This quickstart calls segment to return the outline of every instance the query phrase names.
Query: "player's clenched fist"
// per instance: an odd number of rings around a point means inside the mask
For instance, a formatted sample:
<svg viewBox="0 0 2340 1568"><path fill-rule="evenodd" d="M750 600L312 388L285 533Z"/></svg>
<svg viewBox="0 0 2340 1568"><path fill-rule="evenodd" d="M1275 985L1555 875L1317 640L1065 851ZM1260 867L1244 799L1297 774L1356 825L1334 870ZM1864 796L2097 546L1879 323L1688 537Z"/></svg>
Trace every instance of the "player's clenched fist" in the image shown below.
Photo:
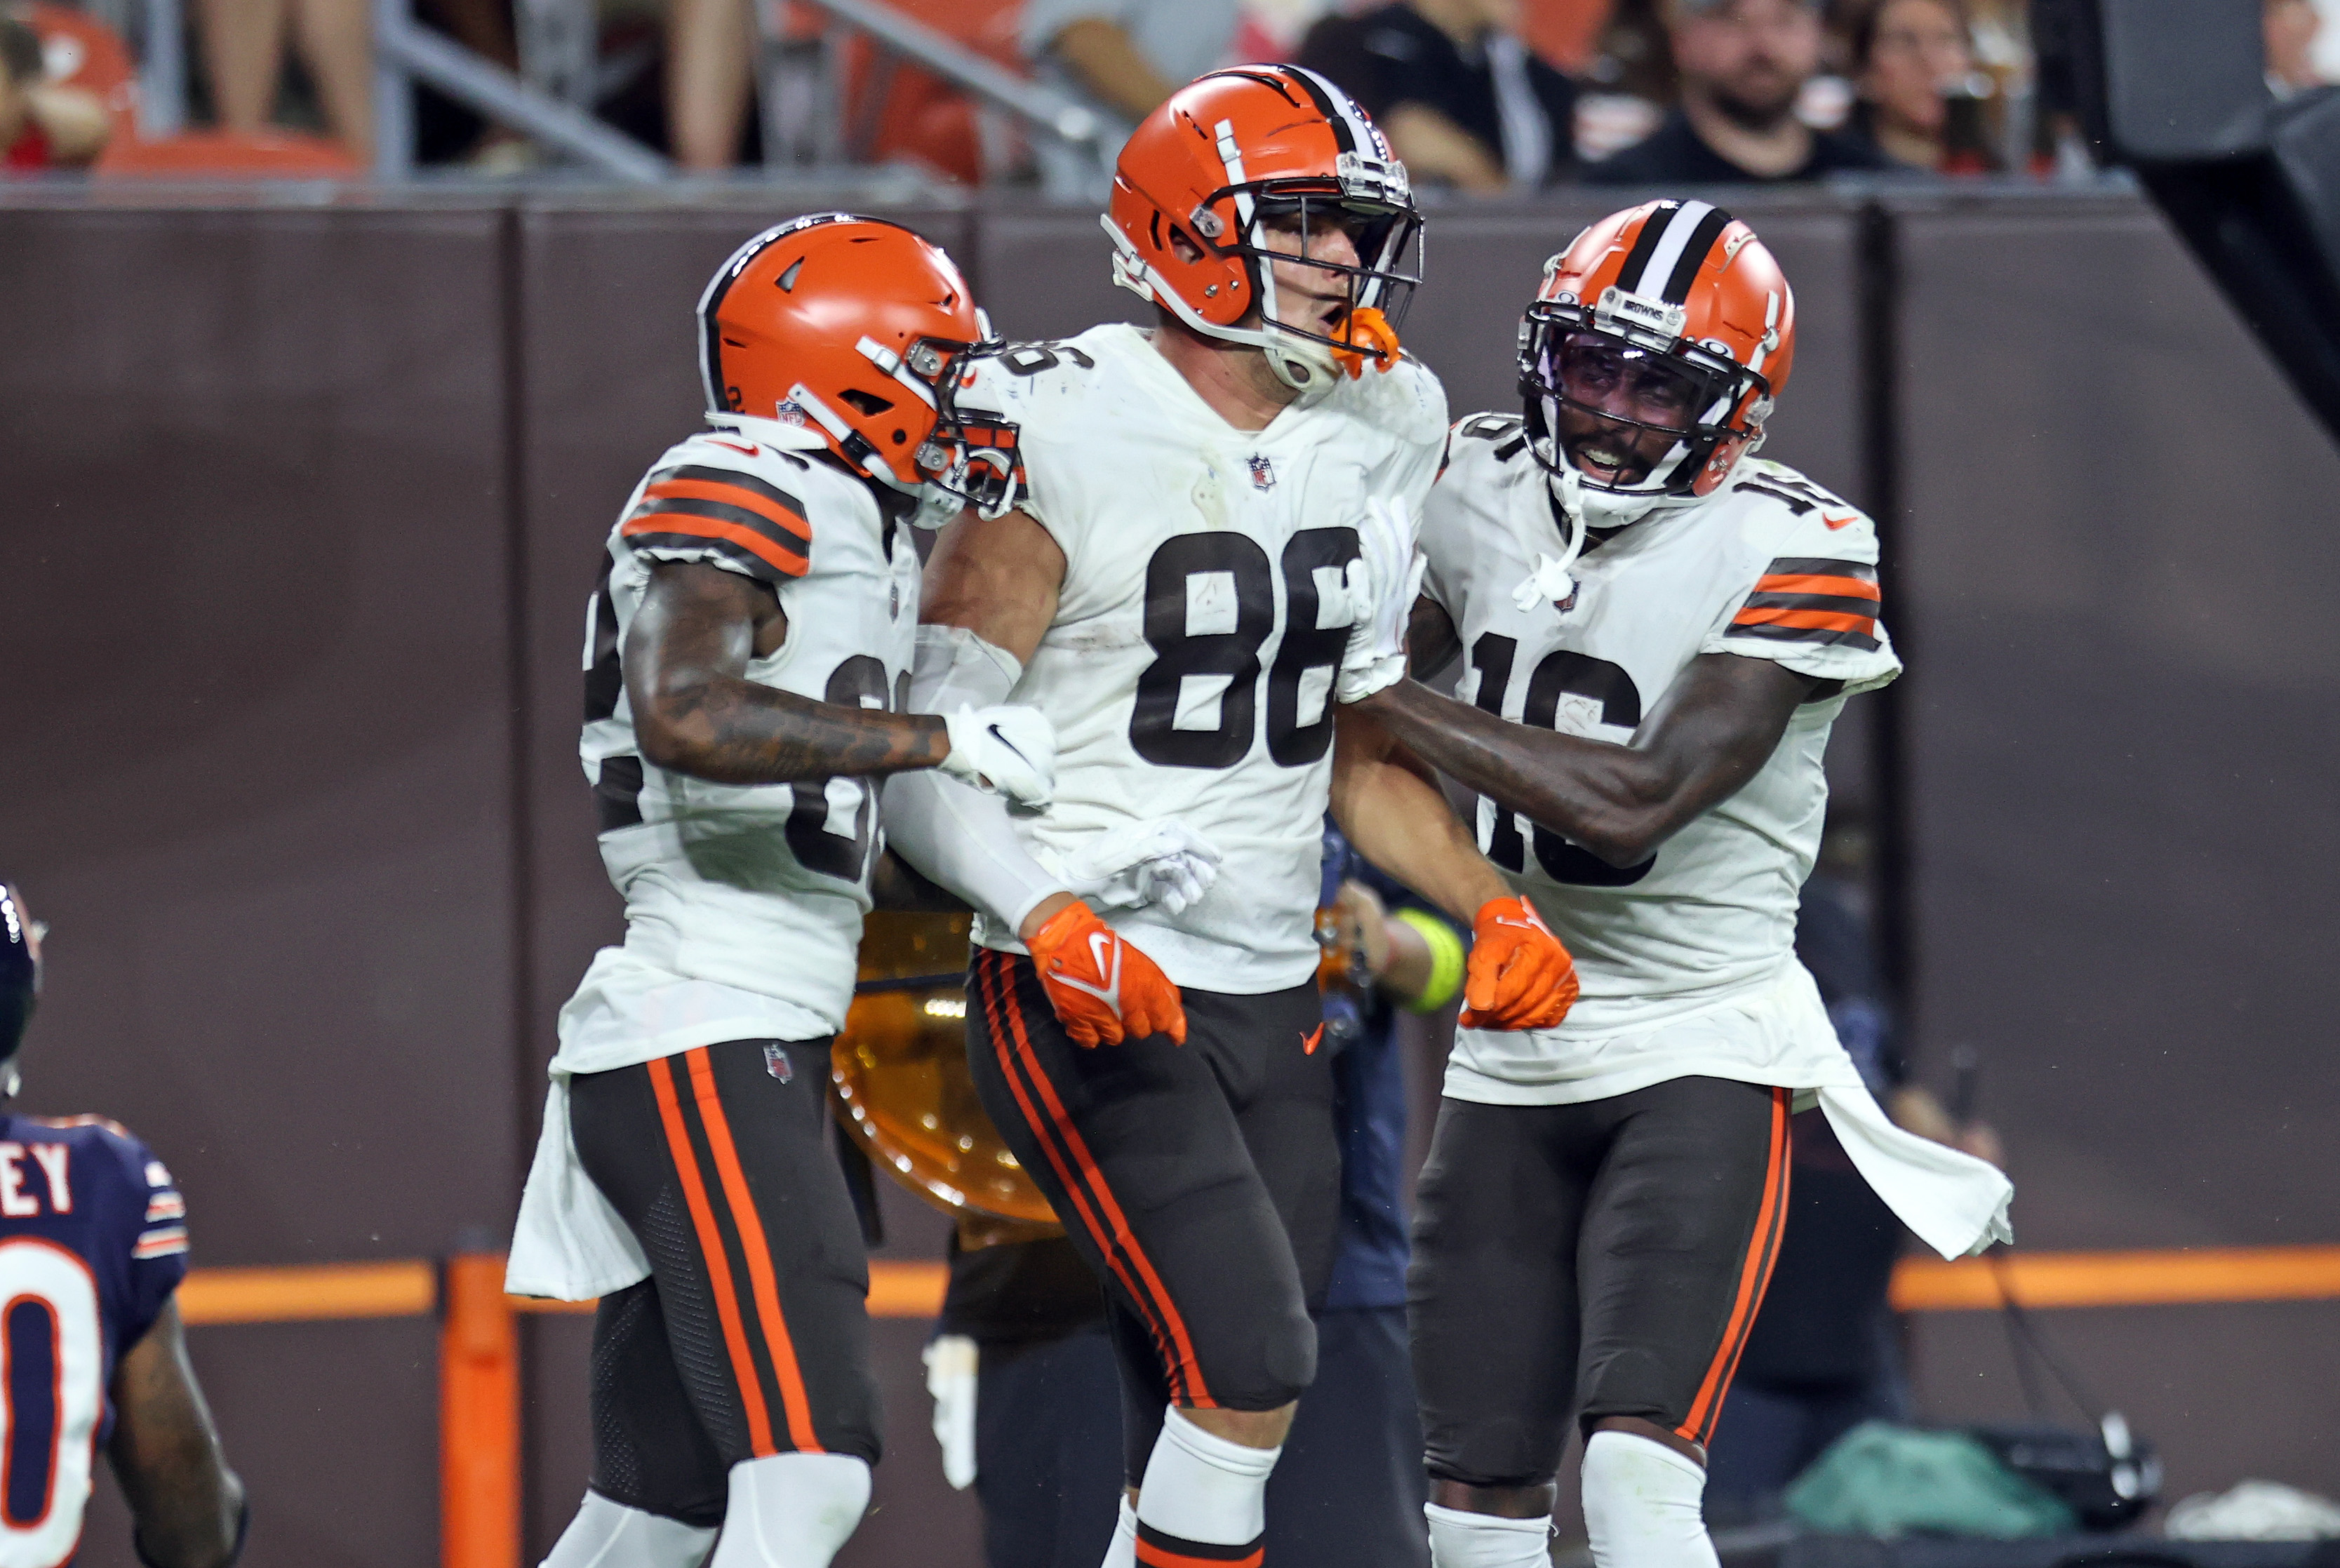
<svg viewBox="0 0 2340 1568"><path fill-rule="evenodd" d="M1086 1047L1165 1034L1183 1046L1187 1032L1180 993L1145 954L1122 939L1086 905L1076 900L1065 907L1025 939L1056 1015L1074 1041Z"/></svg>
<svg viewBox="0 0 2340 1568"><path fill-rule="evenodd" d="M1535 1029L1558 1026L1580 994L1572 957L1524 898L1508 898L1490 901L1478 910L1467 969L1465 1007L1458 1021L1465 1027L1503 1030Z"/></svg>
<svg viewBox="0 0 2340 1568"><path fill-rule="evenodd" d="M944 718L951 749L937 768L943 774L1006 797L1015 805L1036 811L1046 807L1052 799L1056 744L1052 723L1036 709L1022 706L964 707Z"/></svg>

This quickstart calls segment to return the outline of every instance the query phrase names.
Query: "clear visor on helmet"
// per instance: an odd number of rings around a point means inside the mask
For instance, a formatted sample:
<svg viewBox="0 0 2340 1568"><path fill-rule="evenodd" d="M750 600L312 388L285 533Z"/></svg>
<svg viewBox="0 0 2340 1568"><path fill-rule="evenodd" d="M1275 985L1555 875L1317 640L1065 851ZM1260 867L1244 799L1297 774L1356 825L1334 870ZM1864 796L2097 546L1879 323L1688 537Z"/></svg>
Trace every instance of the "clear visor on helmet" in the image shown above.
<svg viewBox="0 0 2340 1568"><path fill-rule="evenodd" d="M1664 493L1686 489L1724 437L1733 432L1730 415L1751 375L1726 357L1693 344L1665 344L1595 327L1574 308L1539 306L1531 312L1522 367L1522 390L1530 395L1537 455L1548 467L1566 463L1590 486L1630 493Z"/></svg>
<svg viewBox="0 0 2340 1568"><path fill-rule="evenodd" d="M1284 182L1265 184L1236 195L1236 210L1250 209L1247 231L1219 249L1253 259L1261 286L1263 316L1283 332L1342 350L1374 352L1352 340L1351 330L1356 311L1378 310L1393 332L1398 331L1422 274L1422 217L1413 208L1344 195L1335 188Z"/></svg>
<svg viewBox="0 0 2340 1568"><path fill-rule="evenodd" d="M915 454L921 477L934 488L966 503L985 517L996 517L1013 507L1021 496L1024 480L1017 425L986 411L960 407L957 394L973 381L977 362L1004 352L1007 345L996 337L971 346L925 340L915 345L905 360L909 368L932 378L937 409L935 427Z"/></svg>

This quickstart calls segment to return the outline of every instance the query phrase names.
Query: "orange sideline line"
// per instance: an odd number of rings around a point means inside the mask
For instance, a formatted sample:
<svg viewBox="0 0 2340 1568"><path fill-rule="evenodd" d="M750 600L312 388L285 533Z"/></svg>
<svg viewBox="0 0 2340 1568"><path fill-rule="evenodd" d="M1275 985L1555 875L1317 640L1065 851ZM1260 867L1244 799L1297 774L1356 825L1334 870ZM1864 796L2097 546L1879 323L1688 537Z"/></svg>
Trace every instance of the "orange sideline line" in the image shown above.
<svg viewBox="0 0 2340 1568"><path fill-rule="evenodd" d="M2007 1262L2017 1301L2035 1309L2340 1298L2340 1245L2166 1250L2015 1254ZM372 1263L193 1269L177 1291L181 1315L191 1325L421 1316L438 1309L438 1268L427 1259ZM1891 1300L1899 1311L1936 1312L1996 1309L1999 1300L1993 1265L1979 1258L1949 1263L1927 1257L1902 1259L1894 1272ZM940 1311L947 1273L942 1262L871 1261L868 1312L882 1318L932 1318ZM530 1314L590 1314L595 1304L510 1297L513 1310Z"/></svg>
<svg viewBox="0 0 2340 1568"><path fill-rule="evenodd" d="M2202 1304L2340 1297L2340 1245L2168 1250L2014 1254L2007 1259L2007 1276L2016 1301L2035 1308ZM1932 1258L1904 1258L1894 1270L1891 1300L1902 1311L1995 1310L2001 1301L1994 1265L1982 1258L1947 1263Z"/></svg>
<svg viewBox="0 0 2340 1568"><path fill-rule="evenodd" d="M871 1260L868 1307L871 1316L886 1318L933 1318L940 1314L947 1277L947 1265L940 1262ZM574 1302L523 1297L511 1297L516 1312L550 1315L590 1314L597 1305L592 1301Z"/></svg>
<svg viewBox="0 0 2340 1568"><path fill-rule="evenodd" d="M436 1266L426 1259L385 1262L279 1266L202 1268L191 1270L176 1292L181 1316L187 1324L199 1325L428 1315L435 1310L439 1294Z"/></svg>

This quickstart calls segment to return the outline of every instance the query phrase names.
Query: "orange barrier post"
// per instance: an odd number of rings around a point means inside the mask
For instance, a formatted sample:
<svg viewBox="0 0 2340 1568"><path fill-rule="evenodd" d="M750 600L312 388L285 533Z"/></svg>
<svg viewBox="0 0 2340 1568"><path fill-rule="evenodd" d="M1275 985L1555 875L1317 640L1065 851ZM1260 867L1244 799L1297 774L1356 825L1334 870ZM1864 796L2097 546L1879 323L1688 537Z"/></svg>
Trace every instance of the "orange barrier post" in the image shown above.
<svg viewBox="0 0 2340 1568"><path fill-rule="evenodd" d="M442 1568L519 1568L521 1553L521 1444L517 1323L503 1291L504 1259L497 1254L470 1254L454 1256L446 1262L441 1356Z"/></svg>

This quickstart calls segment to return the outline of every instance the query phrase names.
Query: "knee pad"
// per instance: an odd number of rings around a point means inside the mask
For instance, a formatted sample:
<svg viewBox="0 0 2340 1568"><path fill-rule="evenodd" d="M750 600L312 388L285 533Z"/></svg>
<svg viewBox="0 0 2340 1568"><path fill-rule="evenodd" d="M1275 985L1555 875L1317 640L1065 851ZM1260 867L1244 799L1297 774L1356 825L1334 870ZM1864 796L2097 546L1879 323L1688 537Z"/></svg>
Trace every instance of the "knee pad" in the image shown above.
<svg viewBox="0 0 2340 1568"><path fill-rule="evenodd" d="M780 1454L741 1462L729 1471L728 1503L719 1543L709 1568L825 1568L860 1522L871 1494L869 1465L854 1455L827 1454Z"/></svg>
<svg viewBox="0 0 2340 1568"><path fill-rule="evenodd" d="M1705 1470L1687 1456L1652 1439L1611 1428L1592 1433L1584 1448L1581 1497L1590 1545L1597 1568L1718 1568L1718 1558L1701 1516Z"/></svg>
<svg viewBox="0 0 2340 1568"><path fill-rule="evenodd" d="M713 1527L699 1527L621 1503L589 1490L579 1511L542 1563L542 1568L700 1568L718 1535Z"/></svg>

